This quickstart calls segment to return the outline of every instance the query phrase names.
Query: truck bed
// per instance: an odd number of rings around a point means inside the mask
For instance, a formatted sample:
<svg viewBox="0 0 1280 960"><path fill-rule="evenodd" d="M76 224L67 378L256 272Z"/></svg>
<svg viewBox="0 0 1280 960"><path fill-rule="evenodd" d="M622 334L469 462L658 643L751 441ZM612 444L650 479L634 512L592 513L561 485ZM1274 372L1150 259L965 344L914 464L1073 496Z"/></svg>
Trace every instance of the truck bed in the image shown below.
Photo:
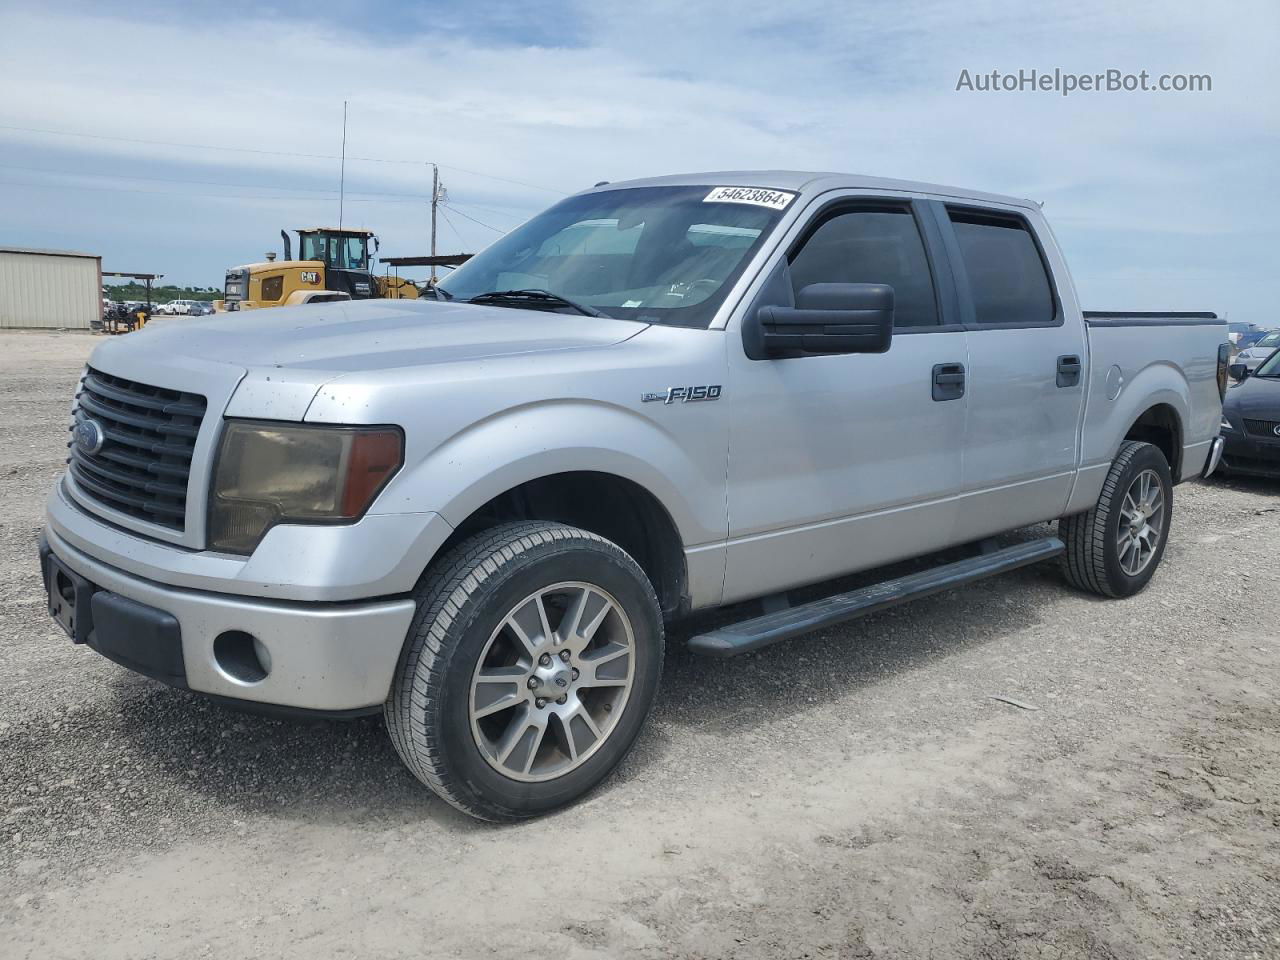
<svg viewBox="0 0 1280 960"><path fill-rule="evenodd" d="M1197 476L1207 459L1210 444L1219 430L1220 404L1217 370L1218 345L1226 341L1227 323L1211 312L1084 311L1090 361L1081 443L1080 472L1073 495L1072 509L1088 508L1096 499L1116 448L1116 442L1145 412L1158 405L1155 415L1176 423L1180 449L1169 451L1176 480Z"/></svg>

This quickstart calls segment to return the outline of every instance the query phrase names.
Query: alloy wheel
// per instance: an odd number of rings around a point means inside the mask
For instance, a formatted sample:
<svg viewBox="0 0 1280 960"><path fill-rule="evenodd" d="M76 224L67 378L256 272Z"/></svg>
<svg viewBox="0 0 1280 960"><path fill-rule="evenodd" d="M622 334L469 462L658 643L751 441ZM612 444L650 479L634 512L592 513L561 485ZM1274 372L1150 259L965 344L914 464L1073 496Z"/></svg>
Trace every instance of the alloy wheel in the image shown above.
<svg viewBox="0 0 1280 960"><path fill-rule="evenodd" d="M1123 499L1117 541L1118 556L1121 569L1130 577L1138 576L1149 566L1157 552L1166 524L1166 500L1163 484L1158 474L1153 469L1145 469L1135 477Z"/></svg>
<svg viewBox="0 0 1280 960"><path fill-rule="evenodd" d="M582 581L550 585L524 598L507 613L486 644L472 677L468 706L473 739L488 763L504 776L521 781L543 781L562 776L584 764L613 732L630 696L635 672L635 640L631 622L617 600L602 588Z"/></svg>

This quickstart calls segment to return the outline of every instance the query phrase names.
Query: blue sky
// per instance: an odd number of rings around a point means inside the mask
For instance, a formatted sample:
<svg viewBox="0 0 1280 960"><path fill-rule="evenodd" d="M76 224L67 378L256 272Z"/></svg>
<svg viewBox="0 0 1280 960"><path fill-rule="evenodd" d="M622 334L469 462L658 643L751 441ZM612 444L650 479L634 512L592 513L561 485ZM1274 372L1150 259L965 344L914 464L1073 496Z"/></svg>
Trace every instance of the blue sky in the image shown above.
<svg viewBox="0 0 1280 960"><path fill-rule="evenodd" d="M1121 309L1215 309L1237 319L1277 325L1277 223L1280 213L1279 5L1270 0L1243 0L1229 9L1186 3L896 2L764 3L622 2L426 3L242 2L42 4L0 2L0 242L101 252L106 268L160 272L180 282L219 286L225 268L279 248L279 229L336 221L342 101L350 101L344 220L378 231L386 255L426 253L431 161L438 162L451 199L441 222L441 250L476 249L562 195L604 179L730 168L832 169L961 185L1041 199L1065 248L1086 307ZM955 91L960 71L1055 69L1078 72L1210 73L1214 89L1205 93L980 93Z"/></svg>

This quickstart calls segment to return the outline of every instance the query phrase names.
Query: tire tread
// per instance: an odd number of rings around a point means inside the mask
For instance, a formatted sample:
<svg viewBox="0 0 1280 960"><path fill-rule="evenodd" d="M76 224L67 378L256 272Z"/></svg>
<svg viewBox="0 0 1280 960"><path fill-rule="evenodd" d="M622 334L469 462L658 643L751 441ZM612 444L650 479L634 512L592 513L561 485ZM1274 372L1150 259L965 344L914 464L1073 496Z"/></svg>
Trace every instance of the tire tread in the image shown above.
<svg viewBox="0 0 1280 960"><path fill-rule="evenodd" d="M494 526L461 543L429 570L415 590L417 609L384 712L385 724L396 751L413 774L450 805L476 818L493 821L514 821L523 818L518 814L487 802L463 787L448 769L435 730L426 718L435 716L442 697L448 658L461 638L451 629L471 598L489 580L532 549L560 543L587 540L615 555L623 564L632 568L649 592L652 603L658 605L656 594L633 558L614 543L594 533L563 524L537 521L523 521Z"/></svg>
<svg viewBox="0 0 1280 960"><path fill-rule="evenodd" d="M1119 509L1117 501L1124 496L1119 484L1131 462L1143 451L1149 448L1156 449L1149 444L1137 441L1126 441L1121 447L1109 471L1096 505L1086 512L1063 518L1059 521L1059 533L1067 548L1061 562L1063 574L1070 584L1080 589L1110 598L1116 598L1126 595L1112 584L1106 568L1106 528L1112 509Z"/></svg>

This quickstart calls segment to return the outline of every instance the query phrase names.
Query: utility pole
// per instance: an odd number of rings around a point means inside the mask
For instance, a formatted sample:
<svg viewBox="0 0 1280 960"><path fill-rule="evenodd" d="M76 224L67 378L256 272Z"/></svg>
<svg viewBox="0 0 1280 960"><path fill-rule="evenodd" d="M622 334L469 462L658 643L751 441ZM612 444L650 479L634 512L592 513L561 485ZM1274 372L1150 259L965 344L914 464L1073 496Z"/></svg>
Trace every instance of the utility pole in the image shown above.
<svg viewBox="0 0 1280 960"><path fill-rule="evenodd" d="M430 249L431 257L435 257L437 253L437 214L440 190L439 185L438 166L432 162L433 176L431 206L431 228ZM433 263L431 270L431 283L434 288L437 277L436 267Z"/></svg>
<svg viewBox="0 0 1280 960"><path fill-rule="evenodd" d="M343 226L344 200L345 194L345 148L347 136L347 122L348 102L344 99L343 108L343 129L340 174L340 195L339 228L341 230Z"/></svg>

